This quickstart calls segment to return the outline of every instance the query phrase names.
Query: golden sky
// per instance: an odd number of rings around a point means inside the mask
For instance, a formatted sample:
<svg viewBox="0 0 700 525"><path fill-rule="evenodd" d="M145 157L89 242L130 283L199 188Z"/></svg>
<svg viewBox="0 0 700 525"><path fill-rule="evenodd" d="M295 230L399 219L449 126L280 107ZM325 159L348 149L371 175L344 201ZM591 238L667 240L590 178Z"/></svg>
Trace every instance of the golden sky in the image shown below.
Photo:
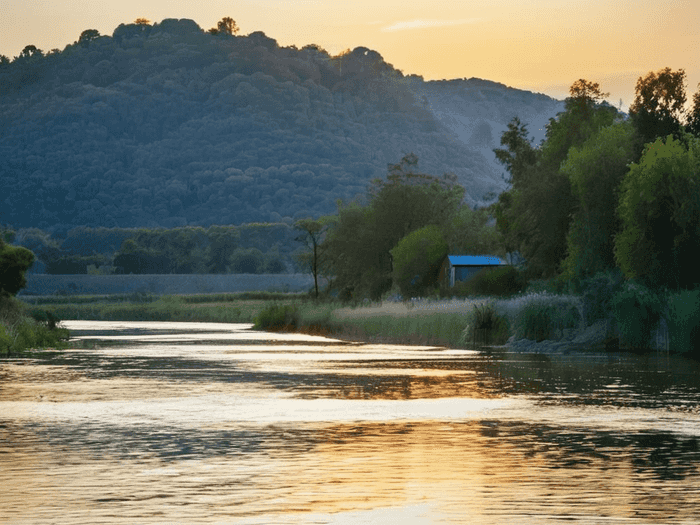
<svg viewBox="0 0 700 525"><path fill-rule="evenodd" d="M544 93L559 98L565 97L571 84L580 78L598 82L615 106L622 99L624 108L632 101L638 77L665 67L686 69L689 98L700 82L699 41L700 2L696 0L475 0L295 0L202 0L198 2L178 0L54 0L0 0L0 53L14 58L29 43L46 51L73 43L84 29L94 29L109 36L118 25L142 16L158 23L165 18L191 18L206 30L226 15L235 19L244 34L260 30L283 45L317 43L333 54L362 45L380 52L384 59L407 74L420 74L427 80L477 77L501 82L510 86Z"/></svg>

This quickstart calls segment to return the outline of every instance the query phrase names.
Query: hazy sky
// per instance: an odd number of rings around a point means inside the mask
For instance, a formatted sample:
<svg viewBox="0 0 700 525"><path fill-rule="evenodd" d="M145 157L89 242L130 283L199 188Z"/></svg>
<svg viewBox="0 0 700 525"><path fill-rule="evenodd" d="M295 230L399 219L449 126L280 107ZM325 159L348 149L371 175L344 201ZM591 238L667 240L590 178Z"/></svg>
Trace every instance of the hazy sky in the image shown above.
<svg viewBox="0 0 700 525"><path fill-rule="evenodd" d="M615 106L621 98L625 107L632 101L638 76L666 67L686 69L689 99L700 81L700 2L694 0L411 0L215 0L29 0L0 0L0 53L14 58L29 43L46 51L73 43L84 29L94 29L109 36L117 26L143 16L156 23L165 18L191 18L206 30L226 15L234 18L244 34L260 30L283 45L317 43L333 54L362 45L375 50L405 74L421 74L426 80L478 77L563 98L576 78L599 82Z"/></svg>

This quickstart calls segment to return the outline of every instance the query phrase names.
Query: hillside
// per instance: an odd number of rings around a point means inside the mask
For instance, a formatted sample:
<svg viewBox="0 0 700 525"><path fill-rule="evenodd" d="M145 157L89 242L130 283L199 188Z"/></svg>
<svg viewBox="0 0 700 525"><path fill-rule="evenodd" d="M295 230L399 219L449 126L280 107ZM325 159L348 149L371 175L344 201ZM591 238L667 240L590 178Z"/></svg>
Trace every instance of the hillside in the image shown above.
<svg viewBox="0 0 700 525"><path fill-rule="evenodd" d="M140 227L285 222L302 216L334 213L337 199L348 200L363 192L371 179L385 176L387 164L397 162L409 151L419 155L421 170L431 174L456 173L471 205L481 204L486 193L503 191L502 168L496 164L492 151L511 117L518 115L534 134L563 107L559 100L479 79L426 82L418 76L405 76L372 51L362 47L334 58L318 46L282 47L259 31L243 37L207 34L194 21L169 19L153 25L121 24L111 36L100 36L70 44L60 51L26 53L9 63L0 63L0 223L21 227L37 227L63 235L75 226Z"/></svg>

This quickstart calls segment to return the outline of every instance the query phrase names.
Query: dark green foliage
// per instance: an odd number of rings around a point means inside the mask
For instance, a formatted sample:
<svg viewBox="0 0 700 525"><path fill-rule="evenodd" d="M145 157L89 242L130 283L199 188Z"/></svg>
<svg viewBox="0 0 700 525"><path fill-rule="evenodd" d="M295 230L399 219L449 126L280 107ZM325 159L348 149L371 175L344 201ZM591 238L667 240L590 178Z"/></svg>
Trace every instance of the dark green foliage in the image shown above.
<svg viewBox="0 0 700 525"><path fill-rule="evenodd" d="M255 319L254 329L261 330L278 330L288 328L295 328L298 323L298 309L295 305L273 304L261 310Z"/></svg>
<svg viewBox="0 0 700 525"><path fill-rule="evenodd" d="M616 326L620 336L620 344L624 347L635 349L646 349L650 347L652 334L657 328L664 306L662 299L658 294L642 285L629 281L623 285L621 290L616 293L611 303L611 307Z"/></svg>
<svg viewBox="0 0 700 525"><path fill-rule="evenodd" d="M436 289L438 285L437 280L441 264L448 254L448 246L439 228L434 225L429 225L411 233L399 241L397 245L391 250L393 266L393 281L398 287L404 298L421 296L430 290Z"/></svg>
<svg viewBox="0 0 700 525"><path fill-rule="evenodd" d="M521 337L539 342L546 339L550 339L553 334L553 328L552 328L556 306L532 302L525 305L520 312L519 325L519 334Z"/></svg>
<svg viewBox="0 0 700 525"><path fill-rule="evenodd" d="M231 268L233 273L250 274L258 274L263 272L264 257L262 252L256 248L243 249L239 248L234 251L231 257Z"/></svg>
<svg viewBox="0 0 700 525"><path fill-rule="evenodd" d="M603 95L595 84L580 80L570 87L571 96L566 101L566 109L547 125L546 139L539 150L535 150L529 145L525 127L514 120L500 142L507 146L508 150L495 150L498 159L505 164L511 175L512 188L499 196L499 201L492 207L499 230L503 233L508 251L518 251L527 260L527 271L530 278L548 277L557 273L567 250L567 235L576 201L573 197L570 180L561 172L560 167L572 146L579 146L600 129L613 123L617 117L617 111L609 105L597 103Z"/></svg>
<svg viewBox="0 0 700 525"><path fill-rule="evenodd" d="M389 172L386 180L375 180L369 187L366 206L356 202L346 205L340 205L337 218L332 220L333 225L322 245L328 256L328 263L334 275L334 286L341 298L356 299L366 298L378 299L392 287L392 269L391 250L409 233L429 225L435 225L442 228L456 216L462 206L464 190L452 176L436 177L416 172L418 158L412 154L404 157L399 164L389 166Z"/></svg>
<svg viewBox="0 0 700 525"><path fill-rule="evenodd" d="M630 107L630 116L633 124L640 138L640 153L642 145L653 141L659 137L665 137L672 135L679 139L682 129L682 122L685 112L686 95L685 90L685 72L682 68L675 72L667 67L656 72L650 72L644 77L639 77L637 82L635 99Z"/></svg>
<svg viewBox="0 0 700 525"><path fill-rule="evenodd" d="M525 284L525 280L515 267L511 266L506 266L495 268L486 268L480 271L467 281L456 283L453 289L447 291L448 294L462 297L471 296L494 296L505 297L516 294L524 290Z"/></svg>
<svg viewBox="0 0 700 525"><path fill-rule="evenodd" d="M597 321L605 319L610 317L612 313L612 300L615 295L622 287L624 280L622 274L617 268L606 272L600 272L593 276L582 281L581 286L581 294L583 305L584 317L588 325L591 325Z"/></svg>
<svg viewBox="0 0 700 525"><path fill-rule="evenodd" d="M630 122L621 122L602 129L579 148L575 147L571 148L561 170L570 180L573 194L578 204L574 211L567 238L568 254L562 265L564 279L579 280L608 269L615 267L614 248L614 236L620 231L620 222L616 210L619 199L619 186L628 170L628 164L633 160L635 134Z"/></svg>
<svg viewBox="0 0 700 525"><path fill-rule="evenodd" d="M4 241L0 240L0 295L16 295L20 290L26 286L26 281L25 274L32 265L34 261L34 254L26 248L6 245Z"/></svg>
<svg viewBox="0 0 700 525"><path fill-rule="evenodd" d="M697 263L697 249L700 244L700 139L685 135L683 143L669 136L664 140L660 139L648 145L639 162L632 164L622 183L618 212L622 223L622 229L615 240L615 254L617 262L628 279L636 279L651 287L664 287L674 290L692 288L698 282Z"/></svg>
<svg viewBox="0 0 700 525"><path fill-rule="evenodd" d="M700 290L685 290L669 296L666 318L669 335L670 351L700 357Z"/></svg>

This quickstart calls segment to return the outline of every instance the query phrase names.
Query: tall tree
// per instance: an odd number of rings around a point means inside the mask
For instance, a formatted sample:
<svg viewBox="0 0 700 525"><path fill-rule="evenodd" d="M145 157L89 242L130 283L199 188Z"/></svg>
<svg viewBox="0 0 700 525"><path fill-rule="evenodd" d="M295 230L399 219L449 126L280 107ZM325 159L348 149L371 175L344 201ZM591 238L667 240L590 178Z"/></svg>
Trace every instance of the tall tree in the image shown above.
<svg viewBox="0 0 700 525"><path fill-rule="evenodd" d="M623 226L615 241L615 254L617 262L627 278L638 279L653 287L663 286L673 289L693 287L699 284L697 273L697 248L700 244L700 139L685 136L682 141L670 136L647 145L639 162L632 164L622 183L619 205L619 215Z"/></svg>
<svg viewBox="0 0 700 525"><path fill-rule="evenodd" d="M619 186L628 169L628 164L633 161L635 136L632 124L626 121L604 128L580 147L572 147L562 167L562 172L569 178L576 204L567 238L567 256L563 264L564 276L570 280L582 279L604 270L615 268L614 247L614 236L619 232L620 226L616 211L619 195Z"/></svg>
<svg viewBox="0 0 700 525"><path fill-rule="evenodd" d="M566 254L566 238L574 205L569 178L560 172L561 164L572 146L578 146L604 126L612 124L617 117L616 109L601 101L607 94L601 92L598 84L580 78L570 88L570 96L565 103L565 110L547 124L546 139L537 151L529 145L525 128L517 120L513 120L502 138L502 144L508 146L508 150L495 150L497 157L511 173L512 188L499 196L499 200L492 208L499 230L504 235L507 251L518 251L526 260L529 273L533 277L547 277L557 273Z"/></svg>
<svg viewBox="0 0 700 525"><path fill-rule="evenodd" d="M681 130L681 124L684 117L686 99L685 86L685 71L681 69L674 71L667 67L656 72L650 72L644 77L639 77L635 90L635 98L629 110L633 122L644 144L653 141L658 137L665 137L670 134L674 134L678 137Z"/></svg>

